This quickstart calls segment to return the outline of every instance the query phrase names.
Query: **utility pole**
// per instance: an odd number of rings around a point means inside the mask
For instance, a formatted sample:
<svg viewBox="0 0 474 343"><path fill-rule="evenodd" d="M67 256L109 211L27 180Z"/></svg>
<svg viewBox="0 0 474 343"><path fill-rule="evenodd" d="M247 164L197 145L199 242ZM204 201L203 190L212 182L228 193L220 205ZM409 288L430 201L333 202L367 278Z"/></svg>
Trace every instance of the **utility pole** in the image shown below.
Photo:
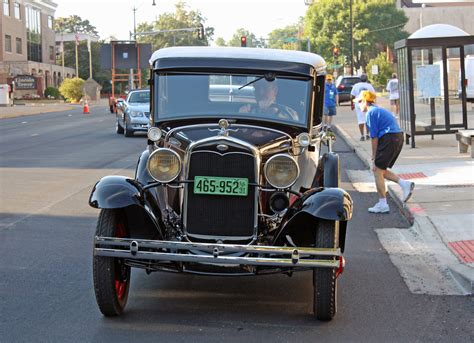
<svg viewBox="0 0 474 343"><path fill-rule="evenodd" d="M133 24L134 28L133 35L133 40L137 41L136 40L136 11L139 9L134 5L133 9L132 7L133 15ZM134 69L132 68L130 68L129 85L130 90L134 89Z"/></svg>
<svg viewBox="0 0 474 343"><path fill-rule="evenodd" d="M354 75L354 49L353 30L353 13L352 8L353 0L350 0L350 61L351 65L350 70L351 76Z"/></svg>

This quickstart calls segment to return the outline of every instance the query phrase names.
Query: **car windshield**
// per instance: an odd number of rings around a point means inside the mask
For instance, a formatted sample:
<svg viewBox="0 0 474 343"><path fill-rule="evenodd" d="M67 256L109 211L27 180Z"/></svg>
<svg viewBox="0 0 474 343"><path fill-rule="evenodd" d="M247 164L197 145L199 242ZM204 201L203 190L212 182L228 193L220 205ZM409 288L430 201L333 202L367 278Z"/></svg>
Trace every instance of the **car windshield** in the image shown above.
<svg viewBox="0 0 474 343"><path fill-rule="evenodd" d="M148 91L141 91L139 92L134 92L130 93L129 100L130 103L149 103L150 101L150 92Z"/></svg>
<svg viewBox="0 0 474 343"><path fill-rule="evenodd" d="M172 119L213 117L218 118L246 118L250 119L286 123L301 126L307 126L311 88L312 83L309 78L284 78L273 75L270 77L262 75L200 74L176 74L159 74L155 86L155 97L157 104L154 109L155 119L159 121Z"/></svg>

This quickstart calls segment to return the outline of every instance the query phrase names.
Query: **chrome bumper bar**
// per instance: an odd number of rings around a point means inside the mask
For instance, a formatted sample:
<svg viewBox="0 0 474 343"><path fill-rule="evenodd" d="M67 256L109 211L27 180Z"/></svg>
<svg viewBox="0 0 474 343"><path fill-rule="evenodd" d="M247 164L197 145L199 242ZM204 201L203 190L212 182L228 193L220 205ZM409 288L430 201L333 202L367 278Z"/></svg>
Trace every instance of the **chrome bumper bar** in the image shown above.
<svg viewBox="0 0 474 343"><path fill-rule="evenodd" d="M144 260L190 262L224 265L242 265L288 267L315 267L336 268L340 267L340 260L342 256L340 249L323 248L302 248L249 245L217 244L182 242L104 237L95 236L94 249L96 256L114 257L135 260ZM315 259L314 256L322 256L335 257L335 260L327 260ZM240 253L251 254L255 256L229 256L230 253Z"/></svg>

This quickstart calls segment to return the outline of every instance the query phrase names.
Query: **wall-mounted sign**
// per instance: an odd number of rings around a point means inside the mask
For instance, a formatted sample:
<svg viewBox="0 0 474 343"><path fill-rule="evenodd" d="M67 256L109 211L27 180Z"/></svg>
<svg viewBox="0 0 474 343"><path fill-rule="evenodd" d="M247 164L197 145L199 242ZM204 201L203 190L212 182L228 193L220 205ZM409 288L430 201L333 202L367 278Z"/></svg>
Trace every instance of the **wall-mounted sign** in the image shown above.
<svg viewBox="0 0 474 343"><path fill-rule="evenodd" d="M33 76L27 75L19 75L15 77L14 77L13 81L15 82L15 89L18 90L29 90L36 89L37 87L36 80Z"/></svg>

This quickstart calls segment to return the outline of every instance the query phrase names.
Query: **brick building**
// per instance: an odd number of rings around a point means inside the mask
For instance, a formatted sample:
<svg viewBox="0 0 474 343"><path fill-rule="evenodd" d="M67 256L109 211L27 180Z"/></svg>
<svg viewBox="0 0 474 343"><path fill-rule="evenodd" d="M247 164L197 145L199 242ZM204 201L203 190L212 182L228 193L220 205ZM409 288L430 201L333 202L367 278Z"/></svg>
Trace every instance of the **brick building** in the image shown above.
<svg viewBox="0 0 474 343"><path fill-rule="evenodd" d="M57 6L55 2L48 0L0 0L0 84L10 83L13 78L24 75L33 76L36 82L32 83L36 89L19 90L18 94L35 93L42 96L45 88L49 86L58 87L64 78L75 76L75 70L71 68L64 68L56 64L55 35L53 28L55 11Z"/></svg>

